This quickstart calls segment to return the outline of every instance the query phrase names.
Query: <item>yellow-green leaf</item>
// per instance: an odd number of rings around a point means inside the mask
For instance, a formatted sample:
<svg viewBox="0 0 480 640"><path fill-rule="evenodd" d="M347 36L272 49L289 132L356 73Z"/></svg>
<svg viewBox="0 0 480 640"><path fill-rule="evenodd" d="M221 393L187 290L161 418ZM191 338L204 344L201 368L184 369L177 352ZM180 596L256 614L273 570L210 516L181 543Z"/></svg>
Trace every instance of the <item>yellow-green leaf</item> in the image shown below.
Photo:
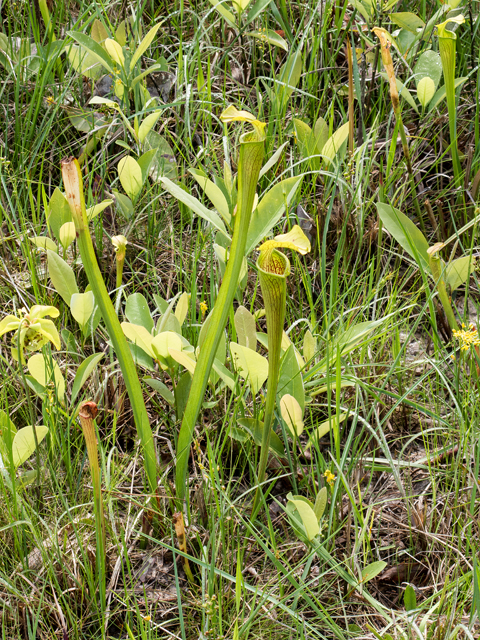
<svg viewBox="0 0 480 640"><path fill-rule="evenodd" d="M118 170L119 178L123 188L129 197L134 200L141 190L143 182L143 180L141 168L137 161L131 156L123 157L118 164Z"/></svg>
<svg viewBox="0 0 480 640"><path fill-rule="evenodd" d="M87 291L89 292L73 294L71 298L70 305L71 312L76 321L79 323L82 328L86 325L92 314L94 309L94 295L92 291Z"/></svg>
<svg viewBox="0 0 480 640"><path fill-rule="evenodd" d="M59 234L59 238L60 242L65 250L67 249L74 240L76 236L75 226L74 222L67 222L60 227Z"/></svg>
<svg viewBox="0 0 480 640"><path fill-rule="evenodd" d="M304 335L303 348L303 356L306 362L310 361L314 358L317 351L317 342L310 330L308 329Z"/></svg>
<svg viewBox="0 0 480 640"><path fill-rule="evenodd" d="M433 80L429 76L425 76L418 82L417 89L417 96L420 103L424 108L429 104L433 97L435 93L435 84Z"/></svg>
<svg viewBox="0 0 480 640"><path fill-rule="evenodd" d="M326 507L328 494L326 486L324 486L318 493L315 501L314 510L316 517L319 522L322 517Z"/></svg>
<svg viewBox="0 0 480 640"><path fill-rule="evenodd" d="M297 400L291 394L285 394L280 401L280 409L283 420L293 436L299 437L303 432L304 427L303 418L303 412L301 407Z"/></svg>
<svg viewBox="0 0 480 640"><path fill-rule="evenodd" d="M46 236L38 236L36 237L30 238L30 241L38 248L46 250L50 250L56 252L57 252L57 247L54 241Z"/></svg>
<svg viewBox="0 0 480 640"><path fill-rule="evenodd" d="M106 208L110 205L113 204L113 200L107 199L98 204L91 207L86 210L88 220L91 221L97 216Z"/></svg>
<svg viewBox="0 0 480 640"><path fill-rule="evenodd" d="M309 540L312 540L315 536L319 534L320 526L314 511L310 504L300 496L293 496L288 498L290 503L292 502L299 514Z"/></svg>
<svg viewBox="0 0 480 640"><path fill-rule="evenodd" d="M178 363L183 366L188 370L190 374L194 374L196 363L194 359L188 355L188 353L184 351L180 351L171 347L169 350L169 355Z"/></svg>
<svg viewBox="0 0 480 640"><path fill-rule="evenodd" d="M126 337L153 358L157 358L152 347L153 336L149 333L145 327L130 323L124 322L120 324Z"/></svg>
<svg viewBox="0 0 480 640"><path fill-rule="evenodd" d="M230 349L234 360L235 366L239 373L244 379L248 379L253 395L256 395L268 377L268 361L264 357L247 347L231 342Z"/></svg>
<svg viewBox="0 0 480 640"><path fill-rule="evenodd" d="M187 315L189 307L190 295L184 291L180 297L177 303L175 311L175 316L178 320L181 327L182 326Z"/></svg>
<svg viewBox="0 0 480 640"><path fill-rule="evenodd" d="M38 444L42 442L48 432L48 428L42 425L34 427L28 426L23 428L18 431L15 436L12 445L13 463L16 468L25 462L35 451L36 447L35 438L35 433Z"/></svg>
<svg viewBox="0 0 480 640"><path fill-rule="evenodd" d="M155 125L159 118L161 114L160 109L148 115L142 122L138 130L138 138L141 144L144 142L146 137L151 130Z"/></svg>
<svg viewBox="0 0 480 640"><path fill-rule="evenodd" d="M39 353L29 358L27 365L29 372L36 381L43 387L47 387L50 381L53 381L59 399L63 403L65 394L65 381L58 364L55 360L46 359L43 354Z"/></svg>
<svg viewBox="0 0 480 640"><path fill-rule="evenodd" d="M338 129L327 141L324 145L322 149L322 154L324 157L326 163L329 164L332 162L340 150L347 138L349 133L349 123L348 121Z"/></svg>
<svg viewBox="0 0 480 640"><path fill-rule="evenodd" d="M135 66L147 49L153 40L157 32L161 25L159 22L158 24L151 28L145 36L134 53L130 62L130 69L133 70Z"/></svg>
<svg viewBox="0 0 480 640"><path fill-rule="evenodd" d="M115 63L119 65L123 68L125 65L125 60L123 52L121 45L114 40L110 38L105 38L104 45L106 50Z"/></svg>

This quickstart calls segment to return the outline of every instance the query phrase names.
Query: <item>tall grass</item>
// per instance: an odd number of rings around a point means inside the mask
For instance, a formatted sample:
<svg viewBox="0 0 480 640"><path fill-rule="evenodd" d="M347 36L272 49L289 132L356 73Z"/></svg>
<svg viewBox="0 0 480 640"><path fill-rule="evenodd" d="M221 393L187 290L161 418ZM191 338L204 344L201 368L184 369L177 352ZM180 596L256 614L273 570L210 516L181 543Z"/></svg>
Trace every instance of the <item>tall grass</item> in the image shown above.
<svg viewBox="0 0 480 640"><path fill-rule="evenodd" d="M195 582L187 581L173 526L176 452L180 421L168 403L146 383L142 387L156 447L159 501L145 501L142 457L117 361L110 354L97 366L75 402L93 400L101 407L97 423L105 530L106 599L99 595L93 489L76 406L60 406L51 388L41 400L32 389L27 396L6 337L0 343L0 406L20 429L34 417L50 431L40 449L42 503L35 483L12 493L10 472L0 472L0 603L2 638L211 638L440 638L478 638L478 550L479 398L475 352L460 352L432 289L427 289L417 267L382 227L374 205L380 200L393 205L419 224L412 186L405 176L400 141L372 26L394 30L389 9L366 20L347 3L269 3L251 27L283 31L288 53L243 33L240 39L210 3L104 3L81 1L68 10L61 2L52 12L54 35L60 41L68 30L89 32L95 17L113 28L134 12L133 31L168 18L144 58L145 68L160 60L177 78L156 128L173 149L179 181L209 208L213 207L186 170L203 169L208 176L223 174L225 160L236 172L240 132L226 131L218 116L230 104L250 110L266 123L265 159L285 144L277 163L259 179L258 198L282 178L303 175L302 186L274 231L282 234L299 221L310 234L313 249L308 256L292 256L284 328L301 357L307 328L317 338L317 355L302 370L305 392L305 435L295 447L275 409L275 430L286 446L284 456L268 458L264 511L252 521L259 451L252 438L237 439L238 418L263 417L264 391L252 397L243 379L236 379L236 392L208 387L195 428L187 475L192 504L187 527L187 553ZM88 135L73 128L68 109L86 107L94 84L74 71L64 54L54 53L43 21L28 4L2 4L3 32L9 40L27 39L37 47L38 71L29 77L21 60L0 68L0 296L5 314L36 304L58 305L62 350L52 353L66 378L68 396L79 364L93 352L111 352L110 337L102 324L86 339L49 280L44 252L35 249L29 238L47 234L46 204L61 181L60 158L81 153ZM166 193L159 181L148 180L129 220L113 205L91 223L101 271L122 321L128 294L143 293L156 323L160 315L154 295L170 300L181 291L191 295L182 335L196 346L203 320L200 302L213 309L221 280L211 227ZM429 244L443 241L474 219L480 166L478 118L478 2L460 6L468 22L456 31L456 76L469 78L456 92L460 178L458 190L454 179L446 101L418 115L399 92L419 207ZM355 121L355 150L312 172L312 159L301 155L292 120L297 117L312 125L323 116L331 134L348 120L347 39L352 42ZM87 208L121 187L115 165L132 140L114 126L90 153L83 167ZM324 485L329 495L318 547L299 537L285 513L289 492L313 500ZM474 271L467 284L451 295L458 323L478 323L479 282ZM346 354L341 352L334 338L360 322L378 322L375 329ZM287 101L275 79L301 49L302 71ZM264 308L252 254L242 304L254 313ZM108 238L120 234L129 238L120 295L115 284L115 257ZM442 260L478 249L476 223L441 253ZM406 64L392 48L396 75L414 95L413 58ZM306 449L307 439L319 426L345 413L336 442L333 428ZM427 23L438 6L403 2L395 10L415 12ZM74 244L66 256L84 290L87 280ZM377 578L362 584L363 568L381 559L389 565ZM408 584L415 590L416 607L407 611L403 598ZM161 371L138 368L140 378L153 377L171 384ZM299 203L313 221L297 220ZM266 332L265 318L259 313L256 331ZM419 47L439 49L434 36ZM225 341L233 340L235 327L228 323ZM331 486L325 480L327 469L336 477ZM432 205L434 226L424 203Z"/></svg>

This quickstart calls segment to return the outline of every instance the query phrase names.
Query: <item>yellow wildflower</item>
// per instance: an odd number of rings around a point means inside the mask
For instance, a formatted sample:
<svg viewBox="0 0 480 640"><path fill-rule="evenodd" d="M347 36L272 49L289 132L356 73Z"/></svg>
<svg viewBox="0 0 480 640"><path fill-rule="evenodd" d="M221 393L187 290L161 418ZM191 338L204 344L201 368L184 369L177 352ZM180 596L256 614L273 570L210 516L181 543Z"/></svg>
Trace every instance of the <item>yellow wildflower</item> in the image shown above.
<svg viewBox="0 0 480 640"><path fill-rule="evenodd" d="M208 309L208 306L206 302L204 301L202 301L199 306L201 311L202 317L204 316Z"/></svg>
<svg viewBox="0 0 480 640"><path fill-rule="evenodd" d="M477 328L471 322L467 330L465 323L462 323L462 329L458 330L453 330L453 336L459 341L460 345L460 349L463 351L467 351L473 346L480 346L480 338L478 334Z"/></svg>
<svg viewBox="0 0 480 640"><path fill-rule="evenodd" d="M331 471L330 469L327 469L324 474L323 474L326 479L326 482L331 486L333 486L334 480L335 482L336 477Z"/></svg>

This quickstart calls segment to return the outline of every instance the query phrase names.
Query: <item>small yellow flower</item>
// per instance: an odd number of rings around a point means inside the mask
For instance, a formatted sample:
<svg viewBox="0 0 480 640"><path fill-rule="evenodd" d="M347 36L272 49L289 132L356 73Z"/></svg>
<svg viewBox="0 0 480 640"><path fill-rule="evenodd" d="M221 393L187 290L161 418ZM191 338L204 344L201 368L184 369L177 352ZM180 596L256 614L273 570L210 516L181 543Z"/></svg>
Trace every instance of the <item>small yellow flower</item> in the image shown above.
<svg viewBox="0 0 480 640"><path fill-rule="evenodd" d="M462 323L462 329L458 330L453 330L453 335L459 342L461 352L462 351L468 351L472 347L480 346L480 338L478 334L477 328L471 322L467 330L465 323Z"/></svg>
<svg viewBox="0 0 480 640"><path fill-rule="evenodd" d="M203 317L206 313L208 309L208 306L206 302L204 301L202 301L199 306L202 316Z"/></svg>
<svg viewBox="0 0 480 640"><path fill-rule="evenodd" d="M324 474L323 474L326 479L326 482L331 486L333 486L334 481L335 483L336 476L330 471L332 470L327 469Z"/></svg>
<svg viewBox="0 0 480 640"><path fill-rule="evenodd" d="M55 101L53 97L52 96L48 96L46 99L47 103L51 106L53 106L55 103Z"/></svg>

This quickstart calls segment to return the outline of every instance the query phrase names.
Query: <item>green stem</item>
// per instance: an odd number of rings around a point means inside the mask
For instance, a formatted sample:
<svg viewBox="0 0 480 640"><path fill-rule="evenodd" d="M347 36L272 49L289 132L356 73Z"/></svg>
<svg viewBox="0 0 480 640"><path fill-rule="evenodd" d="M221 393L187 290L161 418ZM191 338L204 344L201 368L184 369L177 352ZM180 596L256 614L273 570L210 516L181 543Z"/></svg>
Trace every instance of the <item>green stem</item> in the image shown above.
<svg viewBox="0 0 480 640"><path fill-rule="evenodd" d="M258 487L253 508L252 519L257 514L260 502L261 490L260 485L264 480L268 457L271 433L271 427L273 419L280 366L281 347L285 316L286 298L286 279L290 270L289 259L274 248L272 251L261 253L257 261L257 265L266 314L268 339L269 372L260 458L257 477Z"/></svg>
<svg viewBox="0 0 480 640"><path fill-rule="evenodd" d="M83 184L80 167L76 159L69 158L62 160L62 173L67 197L71 210L76 230L77 241L85 271L87 276L120 365L131 404L137 430L144 451L144 464L150 491L153 495L157 488L157 477L155 447L141 388L133 358L122 330L101 274L95 254L91 237L89 231L83 192Z"/></svg>
<svg viewBox="0 0 480 640"><path fill-rule="evenodd" d="M454 312L451 305L450 299L447 292L446 285L442 272L442 262L437 253L431 253L429 256L429 264L435 284L437 288L438 294L444 310L450 329L454 330L458 330L458 324L455 318Z"/></svg>
<svg viewBox="0 0 480 640"><path fill-rule="evenodd" d="M449 123L450 149L453 165L455 182L455 186L459 186L461 182L461 167L458 153L456 127L456 107L455 84L455 74L456 38L454 33L452 37L439 37L439 48L444 76ZM448 30L446 33L451 34Z"/></svg>
<svg viewBox="0 0 480 640"><path fill-rule="evenodd" d="M255 133L242 135L238 171L238 195L233 238L226 270L210 320L209 329L197 361L187 405L184 414L177 444L176 489L178 499L183 501L186 494L186 480L190 447L196 421L201 408L211 369L221 336L225 328L237 287L246 245L248 231L256 188L264 153L264 138L260 139Z"/></svg>

